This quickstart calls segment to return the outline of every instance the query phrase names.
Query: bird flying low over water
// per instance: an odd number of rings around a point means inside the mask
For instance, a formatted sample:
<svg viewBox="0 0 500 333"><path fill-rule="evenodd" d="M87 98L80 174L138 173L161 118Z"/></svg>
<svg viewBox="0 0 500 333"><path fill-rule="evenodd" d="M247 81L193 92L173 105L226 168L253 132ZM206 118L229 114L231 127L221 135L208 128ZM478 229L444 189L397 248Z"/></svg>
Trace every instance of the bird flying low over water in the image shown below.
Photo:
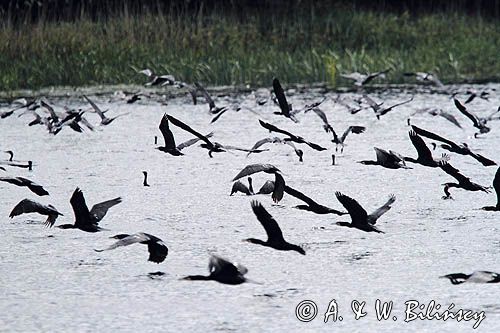
<svg viewBox="0 0 500 333"><path fill-rule="evenodd" d="M63 216L63 214L57 211L55 207L51 205L44 205L32 200L28 199L23 199L14 207L9 216L11 218L22 214L29 213L38 213L42 215L47 215L47 219L44 224L48 227L52 227L54 224L58 216Z"/></svg>
<svg viewBox="0 0 500 333"><path fill-rule="evenodd" d="M333 137L332 142L336 144L336 150L337 152L340 145L341 149L341 153L343 152L345 144L344 143L349 133L360 134L362 133L367 129L363 126L350 126L344 131L343 136L339 138L333 128L331 128L331 133L332 131Z"/></svg>
<svg viewBox="0 0 500 333"><path fill-rule="evenodd" d="M462 129L461 125L455 117L450 113L438 108L431 108L427 107L427 108L418 109L418 110L413 113L412 113L410 117L415 115L418 114L429 114L433 116L440 116L452 123L457 127ZM410 125L410 121L408 118L408 125Z"/></svg>
<svg viewBox="0 0 500 333"><path fill-rule="evenodd" d="M147 233L139 232L131 235L127 234L118 234L109 238L119 239L117 242L106 248L101 250L95 250L96 252L100 252L115 249L119 247L131 245L137 243L144 244L148 246L149 257L148 260L152 262L159 263L163 262L168 254L168 249L161 239L157 237Z"/></svg>
<svg viewBox="0 0 500 333"><path fill-rule="evenodd" d="M483 134L487 133L491 130L490 129L487 125L486 127L487 122L493 119L493 115L494 115L500 111L500 107L496 112L487 117L479 117L473 114L469 111L467 109L463 104L461 104L459 100L455 99L454 98L454 103L456 107L459 111L473 122L473 126L479 129L480 133Z"/></svg>
<svg viewBox="0 0 500 333"><path fill-rule="evenodd" d="M290 141L283 140L277 137L273 137L271 138L265 138L258 141L257 141L251 149L252 150L255 150L263 145L268 143L279 144L285 144L293 148L296 154L299 158L299 162L303 162L303 152L301 149L297 149L294 144ZM251 151L247 154L247 157L253 152Z"/></svg>
<svg viewBox="0 0 500 333"><path fill-rule="evenodd" d="M297 245L292 244L287 242L284 238L281 229L276 221L259 202L254 200L251 204L254 213L266 232L268 238L265 242L259 239L251 238L245 239L245 241L255 244L273 248L277 250L286 251L295 251L303 255L306 254L303 248Z"/></svg>
<svg viewBox="0 0 500 333"><path fill-rule="evenodd" d="M137 72L143 74L148 77L149 81L144 85L147 86L155 86L159 85L162 86L169 85L173 85L175 81L175 80L174 76L170 75L157 75L150 69L144 69Z"/></svg>
<svg viewBox="0 0 500 333"><path fill-rule="evenodd" d="M376 228L375 225L378 219L392 207L391 205L395 202L396 198L394 195L390 195L388 201L382 206L373 212L372 214L368 215L365 209L355 200L345 195L340 192L336 192L336 197L340 202L346 209L351 217L351 223L345 222L337 222L337 225L344 226L352 228L356 228L366 232L371 232L384 233L384 232Z"/></svg>
<svg viewBox="0 0 500 333"><path fill-rule="evenodd" d="M214 101L210 95L207 91L199 82L194 83L198 91L202 91L201 92L209 106L209 112L212 114L216 114L220 117L228 108L227 106L221 107L217 107ZM216 122L216 118L215 120L212 120L212 122Z"/></svg>
<svg viewBox="0 0 500 333"><path fill-rule="evenodd" d="M275 176L274 188L272 194L272 198L275 203L279 202L283 198L285 186L285 181L282 175L280 170L276 167L270 164L252 164L248 165L244 168L234 177L232 181L235 181L243 177L259 172L263 172L276 175Z"/></svg>
<svg viewBox="0 0 500 333"><path fill-rule="evenodd" d="M380 119L380 116L384 115L389 112L393 110L396 107L409 103L413 100L413 96L409 99L405 101L398 103L395 104L388 107L383 107L383 103L377 103L367 95L363 95L363 97L367 102L373 110L375 112L377 119Z"/></svg>
<svg viewBox="0 0 500 333"><path fill-rule="evenodd" d="M434 84L435 86L440 87L444 87L443 83L441 82L435 74L423 72L407 72L402 74L405 76L413 76L417 79L416 80L421 82Z"/></svg>
<svg viewBox="0 0 500 333"><path fill-rule="evenodd" d="M376 147L374 147L376 154L376 161L369 160L365 160L357 162L366 165L378 165L386 168L393 169L397 169L402 168L407 169L411 169L411 167L407 167L403 156L391 150L387 151Z"/></svg>
<svg viewBox="0 0 500 333"><path fill-rule="evenodd" d="M412 129L409 133L410 140L417 151L418 155L417 159L409 157L404 157L404 160L410 162L423 165L429 167L438 167L440 162L449 160L449 156L446 154L442 154L442 157L439 159L434 159L430 150L426 145L422 138L414 131Z"/></svg>
<svg viewBox="0 0 500 333"><path fill-rule="evenodd" d="M173 134L170 129L168 119L169 116L165 113L160 123L159 128L162 134L164 139L165 145L164 147L157 147L158 150L168 153L174 156L179 156L184 155L181 150L190 146L201 140L201 138L199 137L192 139L186 141L176 146L175 141ZM213 136L213 131L204 136L204 138L209 138Z"/></svg>
<svg viewBox="0 0 500 333"><path fill-rule="evenodd" d="M257 153L262 152L268 150L257 150L247 149L231 146L222 145L217 142L211 142L208 137L203 135L196 131L186 124L170 115L166 114L166 116L171 123L176 126L190 133L196 137L204 142L200 147L206 148L210 157L212 157L212 153L217 152L224 152L228 150L236 150L240 151Z"/></svg>
<svg viewBox="0 0 500 333"><path fill-rule="evenodd" d="M0 181L2 181L13 184L17 186L26 187L31 191L36 194L40 196L49 195L49 194L42 186L42 185L37 184L30 180L26 178L22 177L0 177Z"/></svg>
<svg viewBox="0 0 500 333"><path fill-rule="evenodd" d="M490 211L500 211L500 167L499 167L496 172L493 182L493 186L495 190L497 197L497 202L496 206L486 206L482 208L483 210Z"/></svg>
<svg viewBox="0 0 500 333"><path fill-rule="evenodd" d="M192 275L182 278L182 280L203 281L210 281L210 280L225 284L236 285L241 284L245 282L252 282L243 276L249 271L243 266L234 264L225 259L222 258L215 255L211 255L208 266L209 274L208 276L198 275Z"/></svg>
<svg viewBox="0 0 500 333"><path fill-rule="evenodd" d="M500 283L500 274L494 272L486 271L475 271L471 274L457 273L448 274L440 277L441 278L448 278L452 284L456 285L461 284L466 282L469 283Z"/></svg>
<svg viewBox="0 0 500 333"><path fill-rule="evenodd" d="M102 202L94 205L90 211L87 206L82 191L78 188L76 188L70 200L70 202L74 212L75 220L74 224L66 224L57 226L58 228L65 229L79 229L88 232L97 232L105 229L98 227L98 224L106 214L109 209L123 201L120 197Z"/></svg>
<svg viewBox="0 0 500 333"><path fill-rule="evenodd" d="M281 129L271 124L265 122L261 120L259 120L260 125L272 132L275 132L283 134L289 136L283 140L288 141L292 141L298 143L302 143L306 144L312 148L319 151L327 150L327 148L322 147L314 143L307 141L303 138L299 136L297 136L287 131Z"/></svg>
<svg viewBox="0 0 500 333"><path fill-rule="evenodd" d="M364 74L357 72L355 72L347 74L340 74L341 77L348 79L353 80L355 86L360 87L367 84L377 77L385 78L385 74L391 70L387 69L383 71Z"/></svg>
<svg viewBox="0 0 500 333"><path fill-rule="evenodd" d="M473 182L467 177L461 174L459 170L450 165L447 161L439 161L439 167L448 174L454 178L459 182L457 183L447 183L443 184L444 186L444 190L445 196L443 196L443 199L452 199L451 194L448 189L454 187L459 188L470 191L482 191L488 193L492 192L486 187Z"/></svg>
<svg viewBox="0 0 500 333"><path fill-rule="evenodd" d="M312 199L308 197L302 193L288 186L285 186L285 193L295 197L300 200L306 203L306 205L299 205L294 208L310 211L317 214L331 214L342 215L349 214L346 212L342 212L319 204Z"/></svg>
<svg viewBox="0 0 500 333"><path fill-rule="evenodd" d="M466 143L459 145L434 133L427 131L416 126L412 125L412 129L419 135L438 141L445 143L441 145L441 147L451 152L463 155L468 155L475 159L485 166L497 165L495 162L479 154L472 152Z"/></svg>
<svg viewBox="0 0 500 333"><path fill-rule="evenodd" d="M101 119L101 125L108 125L113 121L119 117L122 116L126 115L124 114L122 114L115 117L110 118L106 117L104 113L90 98L85 95L82 96L89 102L89 103Z"/></svg>

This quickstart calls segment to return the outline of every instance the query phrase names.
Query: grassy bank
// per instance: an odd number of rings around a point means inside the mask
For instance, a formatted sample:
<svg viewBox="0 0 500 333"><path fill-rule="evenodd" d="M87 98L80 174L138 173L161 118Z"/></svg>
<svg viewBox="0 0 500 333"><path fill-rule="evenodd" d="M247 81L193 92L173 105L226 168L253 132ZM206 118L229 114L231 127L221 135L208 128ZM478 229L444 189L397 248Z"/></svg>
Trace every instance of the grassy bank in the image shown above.
<svg viewBox="0 0 500 333"><path fill-rule="evenodd" d="M251 13L247 15L206 13L201 12L197 15L143 14L139 17L128 16L126 12L104 21L79 20L75 22L43 22L15 27L7 21L0 23L0 90L35 88L54 85L123 84L144 82L145 78L131 69L148 67L160 72L170 73L180 79L190 82L197 80L213 85L248 84L269 86L273 76L278 76L285 82L311 82L328 81L335 85L346 83L337 75L342 72L359 71L373 71L390 68L389 82L400 83L404 81L401 74L406 71L433 71L445 82L459 82L465 80L500 80L500 63L498 59L500 40L500 26L496 22L458 14L423 15L418 17L363 11L333 9L320 12L311 11L283 16L266 13Z"/></svg>

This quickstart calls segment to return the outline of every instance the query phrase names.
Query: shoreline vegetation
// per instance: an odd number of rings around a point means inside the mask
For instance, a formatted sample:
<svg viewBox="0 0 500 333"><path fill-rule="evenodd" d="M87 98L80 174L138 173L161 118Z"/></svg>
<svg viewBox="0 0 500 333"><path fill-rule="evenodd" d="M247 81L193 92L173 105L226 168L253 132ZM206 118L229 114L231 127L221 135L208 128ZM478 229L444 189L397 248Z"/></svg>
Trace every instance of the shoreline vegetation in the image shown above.
<svg viewBox="0 0 500 333"><path fill-rule="evenodd" d="M411 14L407 11L400 13L359 9L341 5L322 8L310 5L291 12L249 10L245 13L233 10L221 11L200 7L193 11L172 10L164 12L148 11L132 14L126 9L105 18L83 16L74 20L46 20L40 18L33 22L17 23L10 19L0 21L0 91L6 92L23 89L38 89L51 86L128 85L140 85L148 80L136 70L150 68L159 74L173 74L176 79L187 82L200 81L209 86L237 86L268 87L275 75L288 84L326 82L330 87L351 86L352 82L340 77L341 73L358 72L362 73L390 69L386 80L373 82L394 84L415 83L414 79L402 76L406 72L422 71L435 73L445 84L468 82L500 82L500 76L500 26L497 19L453 11L433 13Z"/></svg>

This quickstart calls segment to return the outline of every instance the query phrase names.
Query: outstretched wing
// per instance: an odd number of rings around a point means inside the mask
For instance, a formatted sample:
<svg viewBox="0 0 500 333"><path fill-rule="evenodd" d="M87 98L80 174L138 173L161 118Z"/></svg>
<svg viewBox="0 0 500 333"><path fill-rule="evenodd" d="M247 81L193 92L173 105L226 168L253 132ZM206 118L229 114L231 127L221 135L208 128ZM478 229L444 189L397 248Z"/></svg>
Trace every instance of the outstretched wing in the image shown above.
<svg viewBox="0 0 500 333"><path fill-rule="evenodd" d="M292 138L296 138L296 136L289 132L281 129L271 124L265 122L261 120L259 120L260 125L265 128L272 132L273 132L281 133L288 136Z"/></svg>
<svg viewBox="0 0 500 333"><path fill-rule="evenodd" d="M160 123L159 128L164 138L165 146L167 149L172 150L176 148L174 136L169 127L167 114L165 113Z"/></svg>
<svg viewBox="0 0 500 333"><path fill-rule="evenodd" d="M340 192L335 192L336 196L339 201L346 209L351 217L353 225L358 225L363 223L367 218L367 213L363 207L355 200L345 195Z"/></svg>
<svg viewBox="0 0 500 333"><path fill-rule="evenodd" d="M236 266L232 263L227 260L220 257L212 254L209 260L208 268L211 275L218 275L231 277L234 276L242 275L246 274L248 270L243 266Z"/></svg>
<svg viewBox="0 0 500 333"><path fill-rule="evenodd" d="M101 119L105 118L105 117L101 109L91 100L85 95L82 96L89 102L89 103L95 111L99 116Z"/></svg>
<svg viewBox="0 0 500 333"><path fill-rule="evenodd" d="M70 200L70 203L73 209L75 217L75 226L81 226L85 225L90 224L90 213L86 204L82 191L78 188L76 188Z"/></svg>
<svg viewBox="0 0 500 333"><path fill-rule="evenodd" d="M202 94L206 100L206 101L208 104L210 109L212 109L216 107L214 101L208 93L206 89L198 82L196 82L194 83L197 89L202 92Z"/></svg>
<svg viewBox="0 0 500 333"><path fill-rule="evenodd" d="M305 112L312 111L323 121L323 127L327 133L329 132L333 132L333 129L329 123L326 115L320 108L316 107L313 108L309 110L305 110L307 111Z"/></svg>
<svg viewBox="0 0 500 333"><path fill-rule="evenodd" d="M355 134L359 134L364 132L366 129L366 127L362 126L349 126L343 134L340 140L342 141L340 142L344 142L348 134L351 132Z"/></svg>
<svg viewBox="0 0 500 333"><path fill-rule="evenodd" d="M169 120L176 126L192 134L205 142L210 146L213 147L214 145L208 138L193 129L186 124L170 115L167 115L168 119Z"/></svg>
<svg viewBox="0 0 500 333"><path fill-rule="evenodd" d="M393 194L391 194L387 202L382 206L373 212L372 214L368 215L368 223L375 225L378 218L391 209L391 205L395 202L396 198Z"/></svg>
<svg viewBox="0 0 500 333"><path fill-rule="evenodd" d="M274 77L273 82L273 89L278 101L282 114L286 116L286 117L290 117L290 109L284 93L284 91L278 79Z"/></svg>
<svg viewBox="0 0 500 333"><path fill-rule="evenodd" d="M248 165L244 168L234 177L232 181L235 181L243 177L248 176L255 173L260 172L274 173L275 172L280 171L278 168L270 164L250 164L252 165Z"/></svg>
<svg viewBox="0 0 500 333"><path fill-rule="evenodd" d="M418 155L418 159L431 160L433 160L432 154L428 147L426 145L422 138L412 130L412 131L409 132L409 136L412 143L417 151Z"/></svg>
<svg viewBox="0 0 500 333"><path fill-rule="evenodd" d="M254 150L267 143L272 143L277 142L278 138L265 138L256 142L253 147L252 147L247 155L247 156L251 154L253 150Z"/></svg>
<svg viewBox="0 0 500 333"><path fill-rule="evenodd" d="M12 218L16 216L20 215L24 213L37 213L48 216L47 221L46 219L45 225L49 227L53 226L58 216L63 215L56 210L56 209L51 206L46 206L32 200L28 199L24 199L16 205L8 216Z"/></svg>
<svg viewBox="0 0 500 333"><path fill-rule="evenodd" d="M477 117L469 112L464 105L463 105L456 99L454 99L454 103L458 110L472 121L475 127L479 128L481 126Z"/></svg>
<svg viewBox="0 0 500 333"><path fill-rule="evenodd" d="M272 198L275 203L278 203L283 198L285 187L286 186L285 181L283 177L280 173L276 172L275 175L275 182L274 189L272 194Z"/></svg>
<svg viewBox="0 0 500 333"><path fill-rule="evenodd" d="M455 143L436 134L425 130L418 127L414 125L411 125L412 129L419 135L424 136L431 139L449 144L451 146L459 147L455 144Z"/></svg>
<svg viewBox="0 0 500 333"><path fill-rule="evenodd" d="M447 161L440 161L439 163L439 167L448 174L456 179L459 183L464 182L468 182L469 178L461 174L459 170L450 165Z"/></svg>
<svg viewBox="0 0 500 333"><path fill-rule="evenodd" d="M114 206L122 202L122 201L121 197L117 197L117 198L102 202L94 205L90 211L90 214L95 223L99 222L106 214L109 209Z"/></svg>
<svg viewBox="0 0 500 333"><path fill-rule="evenodd" d="M150 240L150 239L146 234L142 233L136 233L123 238L106 248L101 250L95 250L96 252L100 252L110 250L112 250L122 246L126 246L131 245L137 243L146 242Z"/></svg>
<svg viewBox="0 0 500 333"><path fill-rule="evenodd" d="M308 197L302 193L288 186L285 186L284 191L288 194L293 196L300 200L305 202L306 203L310 206L317 206L318 204L312 199Z"/></svg>
<svg viewBox="0 0 500 333"><path fill-rule="evenodd" d="M202 139L196 138L192 138L194 139L191 139L179 144L177 147L177 148L179 151L192 145L201 140ZM212 132L211 132L204 136L207 138L211 138L212 137L214 133Z"/></svg>
<svg viewBox="0 0 500 333"><path fill-rule="evenodd" d="M251 206L254 213L261 224L264 228L268 237L268 242L283 242L284 240L282 232L277 222L267 211L260 202L254 200L251 202Z"/></svg>

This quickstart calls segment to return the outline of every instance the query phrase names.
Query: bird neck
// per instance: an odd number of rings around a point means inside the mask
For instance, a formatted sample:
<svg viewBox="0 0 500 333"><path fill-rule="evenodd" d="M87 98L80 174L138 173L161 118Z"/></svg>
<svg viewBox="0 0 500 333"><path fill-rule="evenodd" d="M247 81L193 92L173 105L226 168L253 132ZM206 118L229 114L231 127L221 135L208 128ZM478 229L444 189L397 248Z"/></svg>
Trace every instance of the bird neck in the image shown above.
<svg viewBox="0 0 500 333"><path fill-rule="evenodd" d="M182 279L184 280L212 280L211 276L195 275L190 275L192 276L187 276Z"/></svg>
<svg viewBox="0 0 500 333"><path fill-rule="evenodd" d="M365 165L378 165L378 162L377 161L367 160L363 160L365 161L361 161L357 162Z"/></svg>
<svg viewBox="0 0 500 333"><path fill-rule="evenodd" d="M351 227L352 227L352 224L348 222L337 222L336 224L340 226Z"/></svg>
<svg viewBox="0 0 500 333"><path fill-rule="evenodd" d="M57 226L57 228L64 229L75 229L76 227L75 225L71 224L65 224Z"/></svg>
<svg viewBox="0 0 500 333"><path fill-rule="evenodd" d="M264 246L268 245L268 242L263 241L259 239L251 238L246 239L245 241L255 244L264 245Z"/></svg>

